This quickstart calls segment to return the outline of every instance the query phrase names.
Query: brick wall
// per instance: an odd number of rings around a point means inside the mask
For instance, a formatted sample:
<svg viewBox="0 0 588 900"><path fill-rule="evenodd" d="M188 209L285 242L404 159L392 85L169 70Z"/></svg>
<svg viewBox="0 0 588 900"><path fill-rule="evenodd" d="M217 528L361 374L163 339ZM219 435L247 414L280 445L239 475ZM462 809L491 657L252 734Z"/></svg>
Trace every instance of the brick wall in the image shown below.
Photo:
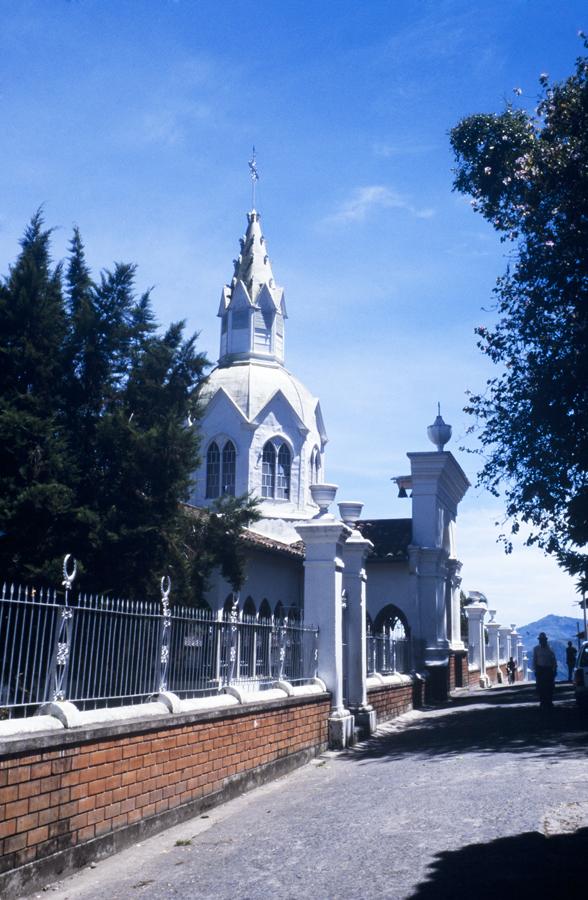
<svg viewBox="0 0 588 900"><path fill-rule="evenodd" d="M491 683L494 685L498 684L498 666L494 665L486 666L486 673Z"/></svg>
<svg viewBox="0 0 588 900"><path fill-rule="evenodd" d="M475 669L473 670L468 670L468 686L471 688L480 688L480 669Z"/></svg>
<svg viewBox="0 0 588 900"><path fill-rule="evenodd" d="M416 706L422 705L422 696L419 704L419 693L424 682L418 681L414 684L385 685L369 688L368 693L368 703L372 705L376 711L378 723L386 721L412 709ZM415 698L415 690L417 695Z"/></svg>
<svg viewBox="0 0 588 900"><path fill-rule="evenodd" d="M221 715L180 716L180 721L167 724L127 723L126 730L111 737L104 726L86 729L83 741L72 731L40 735L19 743L29 749L0 754L0 874L37 862L37 869L0 877L0 893L25 885L29 876L39 872L38 861L54 855L49 870L53 878L66 869L111 852L136 839L137 833L151 833L196 813L194 804L209 805L228 798L227 787L252 771L262 771L281 761L319 752L326 747L329 700L323 695L319 698L291 699L257 707L224 710ZM129 832L127 840L103 840ZM75 854L76 849L86 845L89 852Z"/></svg>
<svg viewBox="0 0 588 900"><path fill-rule="evenodd" d="M466 651L460 652L450 651L449 658L449 692L453 691L457 688L468 687L468 659Z"/></svg>

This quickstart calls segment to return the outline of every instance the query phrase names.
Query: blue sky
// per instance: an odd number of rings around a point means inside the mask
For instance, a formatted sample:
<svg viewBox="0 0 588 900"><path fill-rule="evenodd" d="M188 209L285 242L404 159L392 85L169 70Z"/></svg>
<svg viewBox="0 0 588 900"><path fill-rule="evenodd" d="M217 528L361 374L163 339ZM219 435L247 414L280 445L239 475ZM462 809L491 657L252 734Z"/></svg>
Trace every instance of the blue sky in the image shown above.
<svg viewBox="0 0 588 900"><path fill-rule="evenodd" d="M409 515L408 501L397 500L391 476L409 471L405 451L429 449L426 432L440 400L444 417L454 426L452 449L474 483L477 460L458 449L466 440L465 389L481 389L490 370L475 345L474 326L492 320L492 286L505 265L505 248L463 197L453 194L448 130L465 114L500 110L518 87L524 92L517 102L534 107L541 71L556 79L566 77L582 47L576 33L588 27L585 2L439 0L435 2L268 0L258 5L238 0L47 0L0 0L0 97L3 127L0 145L0 271L6 272L25 224L40 203L55 230L55 257L64 256L73 224L80 226L95 271L119 259L138 263L138 287L154 286L154 306L162 323L184 317L213 361L218 351L217 307L222 285L229 279L251 198L246 164L255 143L261 177L257 196L276 279L287 289L287 366L320 397L329 436L326 475L340 486L339 498L361 499L368 517ZM484 590L503 621L525 623L549 612L575 616L573 583L539 552L518 547L510 558L495 543L503 507L474 487L460 509L458 543L466 589Z"/></svg>

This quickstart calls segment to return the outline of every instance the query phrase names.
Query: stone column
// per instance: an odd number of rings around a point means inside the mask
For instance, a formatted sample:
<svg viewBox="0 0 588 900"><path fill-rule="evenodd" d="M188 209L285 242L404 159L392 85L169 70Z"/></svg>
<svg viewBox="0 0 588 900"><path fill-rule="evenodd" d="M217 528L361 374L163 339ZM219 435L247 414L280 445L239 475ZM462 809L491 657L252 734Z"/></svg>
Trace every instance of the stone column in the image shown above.
<svg viewBox="0 0 588 900"><path fill-rule="evenodd" d="M512 656L516 662L517 656L517 645L519 638L519 636L516 630L516 624L511 624L510 628L508 644L508 657Z"/></svg>
<svg viewBox="0 0 588 900"><path fill-rule="evenodd" d="M448 575L448 588L449 594L447 608L447 634L451 645L451 649L455 651L462 651L465 649L461 635L460 606L460 590L462 579L460 574L462 567L462 562L454 557L447 560L446 566Z"/></svg>
<svg viewBox="0 0 588 900"><path fill-rule="evenodd" d="M347 601L347 702L358 726L370 734L376 729L376 713L372 706L368 704L366 684L367 673L366 646L367 631L366 616L366 584L365 561L367 554L374 545L355 529L344 545L343 552L344 567L343 584Z"/></svg>
<svg viewBox="0 0 588 900"><path fill-rule="evenodd" d="M350 529L332 516L324 514L306 523L297 524L296 529L305 545L304 578L304 611L306 621L319 627L319 674L332 694L332 706L329 721L329 743L332 748L343 748L349 744L353 737L353 717L345 707L343 693L343 659L342 606L343 574L342 545L350 533Z"/></svg>
<svg viewBox="0 0 588 900"><path fill-rule="evenodd" d="M409 573L417 575L417 601L418 633L422 643L420 664L431 668L448 665L450 642L447 637L446 602L446 569L447 553L441 548L434 548L409 546Z"/></svg>
<svg viewBox="0 0 588 900"><path fill-rule="evenodd" d="M527 653L523 653L522 668L523 666L523 680L526 682L528 679L528 668L529 670L528 662L528 658Z"/></svg>
<svg viewBox="0 0 588 900"><path fill-rule="evenodd" d="M510 631L510 627L506 625L501 625L499 629L499 662L504 663L508 660L509 654L509 642L508 638Z"/></svg>
<svg viewBox="0 0 588 900"><path fill-rule="evenodd" d="M524 647L522 641L519 636L517 644L517 652L516 659L518 668L517 672L521 672L523 668L523 663Z"/></svg>
<svg viewBox="0 0 588 900"><path fill-rule="evenodd" d="M499 666L499 634L500 624L495 621L496 610L489 610L490 620L486 626L489 636L487 657L489 664Z"/></svg>
<svg viewBox="0 0 588 900"><path fill-rule="evenodd" d="M475 603L465 607L465 613L468 620L468 641L471 655L470 659L473 666L479 668L480 672L480 687L487 687L488 681L486 674L485 646L484 629L484 618L488 608L483 604L477 604Z"/></svg>

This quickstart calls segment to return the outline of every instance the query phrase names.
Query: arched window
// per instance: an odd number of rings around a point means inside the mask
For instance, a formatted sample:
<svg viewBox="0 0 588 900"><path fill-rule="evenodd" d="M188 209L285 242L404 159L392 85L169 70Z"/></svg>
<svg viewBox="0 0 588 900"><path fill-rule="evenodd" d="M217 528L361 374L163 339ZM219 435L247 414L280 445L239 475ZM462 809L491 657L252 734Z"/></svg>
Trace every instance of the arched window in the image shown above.
<svg viewBox="0 0 588 900"><path fill-rule="evenodd" d="M256 615L256 610L255 603L252 597L248 596L243 607L243 616L254 618Z"/></svg>
<svg viewBox="0 0 588 900"><path fill-rule="evenodd" d="M222 454L222 494L235 496L236 467L236 454L234 444L230 440L225 443Z"/></svg>
<svg viewBox="0 0 588 900"><path fill-rule="evenodd" d="M214 499L223 494L235 495L236 475L236 451L233 441L229 440L225 443L221 454L217 441L213 441L209 446L206 457L206 499Z"/></svg>
<svg viewBox="0 0 588 900"><path fill-rule="evenodd" d="M264 598L260 606L259 615L260 620L269 621L272 616L270 604L266 598Z"/></svg>
<svg viewBox="0 0 588 900"><path fill-rule="evenodd" d="M373 640L375 651L374 670L383 674L391 672L409 672L411 664L411 651L409 627L405 616L395 605L389 604L379 612L374 622L373 631Z"/></svg>
<svg viewBox="0 0 588 900"><path fill-rule="evenodd" d="M291 457L290 452L286 444L283 444L279 447L276 486L276 496L280 499L290 499L290 485Z"/></svg>
<svg viewBox="0 0 588 900"><path fill-rule="evenodd" d="M283 622L285 617L285 610L283 605L281 601L277 601L279 602L276 604L274 616L276 622Z"/></svg>
<svg viewBox="0 0 588 900"><path fill-rule="evenodd" d="M276 452L273 443L269 442L264 446L262 460L262 497L274 497L275 493L275 478Z"/></svg>
<svg viewBox="0 0 588 900"><path fill-rule="evenodd" d="M206 498L215 498L219 496L220 492L220 455L218 445L213 441L208 448L206 460Z"/></svg>
<svg viewBox="0 0 588 900"><path fill-rule="evenodd" d="M398 608L391 604L389 604L380 611L377 616L374 623L373 630L374 634L385 634L397 640L404 640L408 635L408 626L405 616Z"/></svg>
<svg viewBox="0 0 588 900"><path fill-rule="evenodd" d="M321 467L320 453L317 447L314 447L311 454L310 463L310 484L319 484L321 479L320 475Z"/></svg>
<svg viewBox="0 0 588 900"><path fill-rule="evenodd" d="M291 453L286 443L281 444L277 452L273 442L268 441L263 448L262 461L262 497L290 500L291 463Z"/></svg>

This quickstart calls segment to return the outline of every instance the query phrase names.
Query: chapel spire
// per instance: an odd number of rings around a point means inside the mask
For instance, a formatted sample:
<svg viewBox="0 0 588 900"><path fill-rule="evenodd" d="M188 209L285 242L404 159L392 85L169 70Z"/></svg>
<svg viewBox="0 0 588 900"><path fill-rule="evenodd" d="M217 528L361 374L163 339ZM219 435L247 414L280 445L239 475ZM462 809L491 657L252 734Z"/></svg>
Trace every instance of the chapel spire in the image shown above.
<svg viewBox="0 0 588 900"><path fill-rule="evenodd" d="M281 364L284 360L284 321L286 314L283 288L276 286L258 211L252 209L247 215L247 231L240 241L240 254L234 262L233 276L229 285L224 286L218 315L221 319L220 365L228 365L235 361L253 358L271 360Z"/></svg>

